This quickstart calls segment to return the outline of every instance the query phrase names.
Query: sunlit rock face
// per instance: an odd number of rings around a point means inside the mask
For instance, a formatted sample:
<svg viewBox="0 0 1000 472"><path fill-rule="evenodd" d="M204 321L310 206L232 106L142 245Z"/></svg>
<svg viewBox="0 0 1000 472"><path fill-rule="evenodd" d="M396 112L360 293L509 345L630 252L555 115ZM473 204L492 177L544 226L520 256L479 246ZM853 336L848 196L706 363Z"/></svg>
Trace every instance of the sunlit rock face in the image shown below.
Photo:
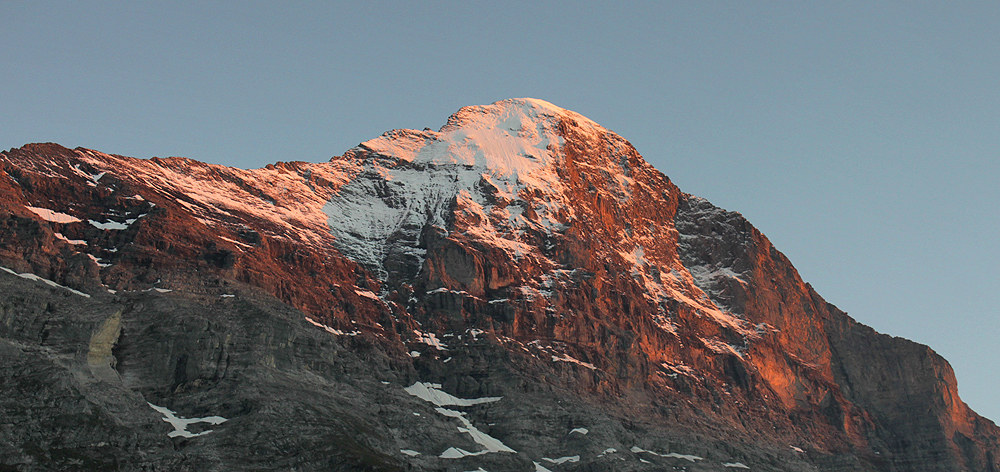
<svg viewBox="0 0 1000 472"><path fill-rule="evenodd" d="M246 171L179 158L143 160L39 143L0 153L0 338L5 399L0 416L21 427L0 429L0 464L18 469L229 470L662 470L681 466L689 470L997 470L998 429L962 404L950 366L925 346L875 333L826 302L801 280L791 263L743 217L682 192L620 136L575 113L532 98L459 109L439 131L392 130L324 163L289 162Z"/></svg>

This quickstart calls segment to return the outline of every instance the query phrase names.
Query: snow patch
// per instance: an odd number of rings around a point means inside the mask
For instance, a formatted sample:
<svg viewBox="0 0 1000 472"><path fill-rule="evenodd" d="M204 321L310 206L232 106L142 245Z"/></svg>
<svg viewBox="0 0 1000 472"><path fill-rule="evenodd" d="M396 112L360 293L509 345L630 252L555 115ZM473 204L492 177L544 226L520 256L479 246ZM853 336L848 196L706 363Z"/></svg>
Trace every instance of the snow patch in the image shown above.
<svg viewBox="0 0 1000 472"><path fill-rule="evenodd" d="M570 431L570 434L577 433L584 435L588 434L589 430L586 428L575 428Z"/></svg>
<svg viewBox="0 0 1000 472"><path fill-rule="evenodd" d="M82 220L67 214L54 211L49 209L37 207L26 206L26 208L45 220L50 222L59 223L72 223L82 221Z"/></svg>
<svg viewBox="0 0 1000 472"><path fill-rule="evenodd" d="M663 368L672 372L672 374L667 374L675 379L678 374L683 375L694 378L698 378L697 373L694 369L682 363L675 364L671 364L664 362L660 364Z"/></svg>
<svg viewBox="0 0 1000 472"><path fill-rule="evenodd" d="M441 384L422 382L417 382L409 387L403 389L411 395L418 397L439 407L444 406L468 406L499 401L503 397L484 397L473 399L465 399L459 398L441 390Z"/></svg>
<svg viewBox="0 0 1000 472"><path fill-rule="evenodd" d="M106 172L100 172L96 174L90 174L84 171L80 168L79 164L71 166L71 169L78 175L88 180L87 184L94 187L105 174L106 176Z"/></svg>
<svg viewBox="0 0 1000 472"><path fill-rule="evenodd" d="M440 414L458 419L464 426L458 428L459 432L468 433L476 443L484 447L484 450L474 454L502 452L517 452L504 444L499 440L479 430L465 417L465 413L438 407L434 409Z"/></svg>
<svg viewBox="0 0 1000 472"><path fill-rule="evenodd" d="M562 354L562 356L558 356L552 355L552 362L565 362L577 364L582 366L591 370L596 370L597 368L593 364L580 361L566 354Z"/></svg>
<svg viewBox="0 0 1000 472"><path fill-rule="evenodd" d="M717 354L731 354L741 358L743 357L742 348L737 347L717 339L711 338L708 339L704 338L699 338L706 347Z"/></svg>
<svg viewBox="0 0 1000 472"><path fill-rule="evenodd" d="M315 326L322 328L326 331L332 334L342 336L344 335L353 336L360 334L360 331L346 332L341 330L335 329L326 325L315 321L305 316L306 321Z"/></svg>
<svg viewBox="0 0 1000 472"><path fill-rule="evenodd" d="M404 454L412 457L417 456L422 454L420 452L408 449L401 449L400 452Z"/></svg>
<svg viewBox="0 0 1000 472"><path fill-rule="evenodd" d="M571 456L562 457L555 459L544 457L541 459L555 464L561 464L567 462L580 462L580 455L575 455Z"/></svg>
<svg viewBox="0 0 1000 472"><path fill-rule="evenodd" d="M236 245L243 248L249 249L254 247L255 246L240 241L225 237L221 236L218 236L219 238L225 241Z"/></svg>
<svg viewBox="0 0 1000 472"><path fill-rule="evenodd" d="M553 472L549 469L548 469L537 462L532 462L535 466L535 472Z"/></svg>
<svg viewBox="0 0 1000 472"><path fill-rule="evenodd" d="M358 295L371 299L378 301L382 301L376 294L368 290L365 290L355 289L355 291Z"/></svg>
<svg viewBox="0 0 1000 472"><path fill-rule="evenodd" d="M412 330L417 336L417 341L431 346L439 350L448 350L447 346L442 343L437 337L436 333L424 333L417 330Z"/></svg>
<svg viewBox="0 0 1000 472"><path fill-rule="evenodd" d="M87 255L94 263L103 268L111 266L112 264L105 263L101 262L102 260L91 254L87 254Z"/></svg>
<svg viewBox="0 0 1000 472"><path fill-rule="evenodd" d="M633 453L647 453L666 458L674 458L683 459L687 460L691 462L695 462L700 460L704 460L704 458L697 456L693 455L689 455L674 453L662 454L640 448L636 446L634 446L629 450Z"/></svg>
<svg viewBox="0 0 1000 472"><path fill-rule="evenodd" d="M459 432L466 433L472 437L473 441L482 446L483 450L476 452L471 452L455 447L451 447L444 451L439 457L444 458L458 458L489 453L502 452L516 452L497 439L477 429L465 416L464 412L447 409L441 406L468 406L499 401L503 397L485 397L473 399L464 399L456 397L440 390L441 384L415 382L417 383L403 389L408 393L437 406L434 410L444 416L458 419L463 425L457 428Z"/></svg>
<svg viewBox="0 0 1000 472"><path fill-rule="evenodd" d="M696 285L701 288L710 287L713 281L719 278L728 278L735 279L741 283L746 285L746 281L742 278L742 274L739 274L727 267L690 266L688 270L692 276Z"/></svg>
<svg viewBox="0 0 1000 472"><path fill-rule="evenodd" d="M211 430L206 430L199 433L194 433L187 431L188 425L199 423L208 423L213 425L217 425L227 421L227 419L219 416L212 416L200 418L184 418L176 416L176 413L164 407L157 406L151 403L147 402L149 406L164 416L163 420L171 424L175 429L168 433L168 437L181 437L190 438L204 435L213 431Z"/></svg>
<svg viewBox="0 0 1000 472"><path fill-rule="evenodd" d="M439 455L440 458L449 459L455 459L464 457L469 456L475 456L485 454L489 451L480 451L473 453L460 448L450 447Z"/></svg>
<svg viewBox="0 0 1000 472"><path fill-rule="evenodd" d="M91 225L97 228L104 230L124 230L130 226L127 224L114 221L109 221L104 223L93 220L87 220Z"/></svg>
<svg viewBox="0 0 1000 472"><path fill-rule="evenodd" d="M721 464L725 467L730 468L735 468L750 469L750 467L740 462L734 462L730 463L728 462Z"/></svg>
<svg viewBox="0 0 1000 472"><path fill-rule="evenodd" d="M61 233L55 232L54 236L58 239L73 245L87 245L87 242L84 240L71 240L67 238Z"/></svg>
<svg viewBox="0 0 1000 472"><path fill-rule="evenodd" d="M54 287L64 289L74 294L87 298L91 298L91 295L79 291L56 283L52 281L30 273L18 273L8 268L0 266L0 270L4 271L10 274L29 280L41 282Z"/></svg>

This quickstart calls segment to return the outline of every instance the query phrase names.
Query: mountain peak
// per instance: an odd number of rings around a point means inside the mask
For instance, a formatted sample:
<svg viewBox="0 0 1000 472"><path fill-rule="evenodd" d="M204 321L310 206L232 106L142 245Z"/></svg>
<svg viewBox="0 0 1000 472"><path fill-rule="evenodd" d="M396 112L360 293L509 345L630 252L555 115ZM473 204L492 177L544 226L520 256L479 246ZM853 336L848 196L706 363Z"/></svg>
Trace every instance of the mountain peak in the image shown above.
<svg viewBox="0 0 1000 472"><path fill-rule="evenodd" d="M538 99L523 98L499 101L489 105L465 106L452 115L439 131L402 129L389 131L350 150L342 159L359 165L360 175L338 191L324 208L337 248L351 259L374 271L383 280L396 278L386 261L406 261L393 264L410 278L423 268L426 238L424 228L445 228L458 219L468 224L463 233L516 259L527 256L546 268L554 266L525 235L525 231L548 235L563 229L576 212L571 187L579 183L579 172L596 175L587 185L613 190L614 198L627 198L631 168L646 166L627 141L581 115Z"/></svg>
<svg viewBox="0 0 1000 472"><path fill-rule="evenodd" d="M463 107L449 118L448 122L441 130L465 127L471 127L495 125L497 119L505 120L511 117L524 117L536 122L545 121L556 123L568 119L586 126L606 131L597 123L576 112L562 108L547 101L533 98L512 98L495 102L488 105L476 105Z"/></svg>
<svg viewBox="0 0 1000 472"><path fill-rule="evenodd" d="M251 457L260 467L395 470L541 470L540 461L590 470L658 470L691 466L692 470L1000 470L1000 430L961 404L954 375L947 363L926 347L877 333L847 317L803 282L790 262L742 216L683 193L621 137L575 113L536 99L513 99L458 110L439 131L392 130L324 164L290 163L246 171L179 158L142 160L43 143L0 153L0 352L6 380L20 400L4 411L25 428L0 433L0 457L38 464L38 444L67 444L71 449L44 450L50 457L111 457L125 468L177 468L178 463L229 471L216 460ZM218 430L155 432L149 407L178 422L211 422ZM289 448L314 453L286 463ZM106 444L137 444L133 449L91 445L97 436ZM135 450L154 451L134 467ZM70 405L55 412L35 406L56 403ZM59 462L51 470L77 467Z"/></svg>
<svg viewBox="0 0 1000 472"><path fill-rule="evenodd" d="M527 98L500 100L490 105L467 106L454 113L439 131L391 130L374 139L361 143L360 147L382 156L420 164L446 165L457 164L488 170L496 176L525 175L555 160L564 140L559 128L571 122L587 135L600 135L609 132L601 126L577 113L564 109L542 100Z"/></svg>

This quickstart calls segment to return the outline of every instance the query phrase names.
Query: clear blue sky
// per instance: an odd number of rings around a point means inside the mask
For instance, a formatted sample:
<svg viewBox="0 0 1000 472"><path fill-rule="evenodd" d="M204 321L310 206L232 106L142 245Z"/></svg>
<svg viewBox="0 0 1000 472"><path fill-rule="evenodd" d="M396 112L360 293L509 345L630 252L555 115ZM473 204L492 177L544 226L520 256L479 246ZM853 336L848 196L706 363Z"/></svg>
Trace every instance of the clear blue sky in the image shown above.
<svg viewBox="0 0 1000 472"><path fill-rule="evenodd" d="M391 128L437 128L459 107L514 97L538 97L583 114L626 137L652 163L686 191L743 214L767 235L826 299L880 331L926 343L953 362L963 399L983 415L999 421L1000 355L998 351L1000 268L1000 2L848 1L826 2L667 1L623 6L602 2L422 2L415 4L359 2L60 2L0 0L0 149L44 140L137 157L178 156L247 168L281 160L323 161Z"/></svg>

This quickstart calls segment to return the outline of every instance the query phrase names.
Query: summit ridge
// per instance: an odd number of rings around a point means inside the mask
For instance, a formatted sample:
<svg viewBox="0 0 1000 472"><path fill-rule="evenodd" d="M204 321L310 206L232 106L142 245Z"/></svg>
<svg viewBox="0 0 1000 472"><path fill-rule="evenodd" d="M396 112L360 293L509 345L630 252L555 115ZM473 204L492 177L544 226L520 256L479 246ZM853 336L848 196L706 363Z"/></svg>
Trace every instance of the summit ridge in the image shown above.
<svg viewBox="0 0 1000 472"><path fill-rule="evenodd" d="M483 106L464 107L450 117L440 131L392 130L377 138L362 143L360 147L391 157L412 162L438 165L447 164L461 164L484 168L500 176L529 173L550 162L558 153L561 139L557 131L561 123L571 119L574 125L596 134L602 134L608 131L582 116L537 99L510 99Z"/></svg>

